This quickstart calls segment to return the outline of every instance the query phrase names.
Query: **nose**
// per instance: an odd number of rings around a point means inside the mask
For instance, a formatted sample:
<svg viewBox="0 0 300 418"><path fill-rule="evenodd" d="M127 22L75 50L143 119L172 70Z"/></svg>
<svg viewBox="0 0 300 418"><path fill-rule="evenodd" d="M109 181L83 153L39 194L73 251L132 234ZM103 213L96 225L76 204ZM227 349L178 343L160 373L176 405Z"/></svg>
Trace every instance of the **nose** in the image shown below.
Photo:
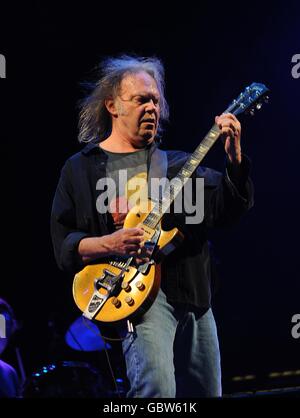
<svg viewBox="0 0 300 418"><path fill-rule="evenodd" d="M156 111L158 107L157 104L154 103L153 99L150 99L147 103L145 109L146 112L148 113L152 113Z"/></svg>

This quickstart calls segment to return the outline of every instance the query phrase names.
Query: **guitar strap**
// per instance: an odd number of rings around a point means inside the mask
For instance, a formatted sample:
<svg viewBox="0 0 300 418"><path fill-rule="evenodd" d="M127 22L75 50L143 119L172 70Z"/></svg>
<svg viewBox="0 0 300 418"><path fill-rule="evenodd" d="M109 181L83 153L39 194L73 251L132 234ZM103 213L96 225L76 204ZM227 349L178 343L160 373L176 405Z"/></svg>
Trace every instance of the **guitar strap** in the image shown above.
<svg viewBox="0 0 300 418"><path fill-rule="evenodd" d="M156 142L149 150L148 159L148 197L155 201L159 200L161 198L165 182L161 183L161 187L155 187L158 183L160 179L167 179L168 160L166 151L159 149Z"/></svg>
<svg viewBox="0 0 300 418"><path fill-rule="evenodd" d="M155 142L149 151L148 156L148 197L153 201L158 201L162 199L163 190L165 186L165 181L161 182L159 188L158 185L159 180L163 179L167 179L168 161L167 152L158 148L159 143ZM155 276L158 277L157 281L161 281L161 264L157 263L155 270Z"/></svg>

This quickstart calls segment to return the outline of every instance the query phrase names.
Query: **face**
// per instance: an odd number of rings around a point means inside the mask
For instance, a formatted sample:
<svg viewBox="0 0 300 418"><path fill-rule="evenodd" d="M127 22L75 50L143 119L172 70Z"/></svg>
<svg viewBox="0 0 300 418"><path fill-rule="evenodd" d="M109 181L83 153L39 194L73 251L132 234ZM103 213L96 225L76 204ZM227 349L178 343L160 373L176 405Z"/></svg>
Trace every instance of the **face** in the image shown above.
<svg viewBox="0 0 300 418"><path fill-rule="evenodd" d="M132 143L137 147L143 147L149 144L154 140L157 130L160 112L159 106L160 100L160 96L156 82L147 72L140 72L138 73L125 76L121 83L120 93L114 101L114 105L115 115L113 115L113 127L120 134Z"/></svg>

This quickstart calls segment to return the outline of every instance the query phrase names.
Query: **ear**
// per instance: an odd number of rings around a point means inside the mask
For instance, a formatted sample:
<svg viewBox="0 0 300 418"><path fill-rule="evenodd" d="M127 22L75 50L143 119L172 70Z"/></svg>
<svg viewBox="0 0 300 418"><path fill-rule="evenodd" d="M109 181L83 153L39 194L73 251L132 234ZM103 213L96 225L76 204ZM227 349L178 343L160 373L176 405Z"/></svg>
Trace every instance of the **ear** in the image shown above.
<svg viewBox="0 0 300 418"><path fill-rule="evenodd" d="M105 105L107 110L113 117L117 117L118 115L118 113L115 104L115 100L111 98L105 100Z"/></svg>

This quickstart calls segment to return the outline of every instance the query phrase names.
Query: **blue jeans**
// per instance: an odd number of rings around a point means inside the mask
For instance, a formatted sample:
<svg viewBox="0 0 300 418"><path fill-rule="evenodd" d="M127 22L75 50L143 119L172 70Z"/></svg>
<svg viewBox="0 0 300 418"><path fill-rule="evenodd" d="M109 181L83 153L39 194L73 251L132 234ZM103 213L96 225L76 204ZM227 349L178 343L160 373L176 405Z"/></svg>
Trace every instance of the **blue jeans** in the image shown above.
<svg viewBox="0 0 300 418"><path fill-rule="evenodd" d="M138 321L134 321L134 333L128 333L122 344L130 387L127 397L148 398L203 397L216 397L221 396L221 374L219 346L215 321L211 309L204 313L185 304L169 304L164 293L160 290L156 299L151 307Z"/></svg>

